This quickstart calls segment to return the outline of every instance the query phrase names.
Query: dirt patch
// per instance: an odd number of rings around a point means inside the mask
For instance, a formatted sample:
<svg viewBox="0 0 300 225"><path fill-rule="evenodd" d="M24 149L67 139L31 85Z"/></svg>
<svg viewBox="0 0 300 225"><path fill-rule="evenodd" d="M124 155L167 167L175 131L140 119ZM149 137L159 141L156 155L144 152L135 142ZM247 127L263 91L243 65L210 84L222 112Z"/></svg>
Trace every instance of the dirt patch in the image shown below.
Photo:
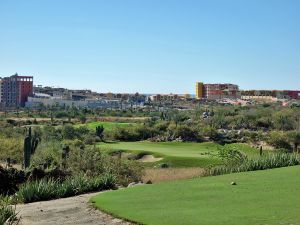
<svg viewBox="0 0 300 225"><path fill-rule="evenodd" d="M164 158L156 158L152 155L145 155L141 157L138 161L143 162L157 162L162 160Z"/></svg>
<svg viewBox="0 0 300 225"><path fill-rule="evenodd" d="M18 170L22 170L22 165L18 164L11 164L11 167L17 169ZM1 167L6 168L7 166L7 164L2 162L0 162L0 166L3 166Z"/></svg>
<svg viewBox="0 0 300 225"><path fill-rule="evenodd" d="M199 177L204 175L205 170L201 168L167 168L165 169L147 169L145 170L145 174L143 177L143 182L148 182L149 180L153 183L158 183L168 181L181 180L194 178Z"/></svg>
<svg viewBox="0 0 300 225"><path fill-rule="evenodd" d="M17 208L18 215L21 217L20 225L61 225L65 224L70 225L131 225L131 223L125 222L119 219L113 218L113 217L95 209L91 205L88 201L93 196L97 195L97 193L92 194L87 194L74 197L55 200L42 202L32 203L24 205L18 205Z"/></svg>

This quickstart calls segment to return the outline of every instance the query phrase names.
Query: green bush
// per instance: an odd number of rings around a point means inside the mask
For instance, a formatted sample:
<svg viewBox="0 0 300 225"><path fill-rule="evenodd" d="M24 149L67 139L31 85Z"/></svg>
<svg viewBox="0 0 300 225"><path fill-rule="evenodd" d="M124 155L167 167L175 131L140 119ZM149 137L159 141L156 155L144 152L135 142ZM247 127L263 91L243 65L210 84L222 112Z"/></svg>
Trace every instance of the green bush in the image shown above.
<svg viewBox="0 0 300 225"><path fill-rule="evenodd" d="M186 125L180 125L176 127L175 126L174 132L175 138L180 138L184 141L201 141L202 139L202 138L198 130L190 126Z"/></svg>
<svg viewBox="0 0 300 225"><path fill-rule="evenodd" d="M99 174L106 174L106 173L115 175L117 183L125 186L132 182L140 181L142 177L143 173L143 168L141 163L134 160L121 159L118 157L109 155L107 152L101 151L101 149L90 147L88 147L83 151L77 148L71 150L70 156L67 162L67 168L74 174L84 173L91 176L96 176Z"/></svg>
<svg viewBox="0 0 300 225"><path fill-rule="evenodd" d="M23 155L23 139L15 137L0 137L0 160L5 160L8 158L15 160L20 163L21 161L22 163Z"/></svg>
<svg viewBox="0 0 300 225"><path fill-rule="evenodd" d="M31 163L32 167L38 167L45 164L51 167L56 167L60 166L62 161L61 157L61 153L63 146L61 142L53 140L54 141L47 141L41 142L32 158L32 162Z"/></svg>
<svg viewBox="0 0 300 225"><path fill-rule="evenodd" d="M121 126L116 129L114 129L109 133L111 134L106 134L106 138L109 138L114 140L127 141L137 141L146 140L155 136L159 134L160 132L158 128L152 127L145 125L134 125L132 126Z"/></svg>
<svg viewBox="0 0 300 225"><path fill-rule="evenodd" d="M291 146L289 138L287 134L282 132L272 131L274 132L271 132L267 141L268 143L276 149L285 149L290 151L292 150L292 146Z"/></svg>

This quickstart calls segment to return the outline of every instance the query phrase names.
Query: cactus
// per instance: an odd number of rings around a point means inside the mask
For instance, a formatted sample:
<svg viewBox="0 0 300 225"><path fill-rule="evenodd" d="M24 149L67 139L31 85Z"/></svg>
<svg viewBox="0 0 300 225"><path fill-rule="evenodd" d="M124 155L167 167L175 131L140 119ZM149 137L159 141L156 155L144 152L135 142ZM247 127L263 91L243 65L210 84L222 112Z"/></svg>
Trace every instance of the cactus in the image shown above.
<svg viewBox="0 0 300 225"><path fill-rule="evenodd" d="M25 169L29 167L30 165L31 154L32 156L35 152L39 143L39 139L36 134L36 132L32 137L32 131L31 127L30 127L27 135L24 140L24 167Z"/></svg>
<svg viewBox="0 0 300 225"><path fill-rule="evenodd" d="M263 148L264 147L260 146L260 156L262 156L263 152Z"/></svg>
<svg viewBox="0 0 300 225"><path fill-rule="evenodd" d="M69 155L69 153L70 149L68 145L66 145L63 147L62 154L62 167L65 168L66 168L66 162Z"/></svg>
<svg viewBox="0 0 300 225"><path fill-rule="evenodd" d="M103 138L104 134L103 136L104 129L103 125L99 125L101 126L97 126L96 129L96 136L98 136L101 140L102 142Z"/></svg>
<svg viewBox="0 0 300 225"><path fill-rule="evenodd" d="M85 148L85 145L81 145L80 148L80 155L82 156L84 152Z"/></svg>

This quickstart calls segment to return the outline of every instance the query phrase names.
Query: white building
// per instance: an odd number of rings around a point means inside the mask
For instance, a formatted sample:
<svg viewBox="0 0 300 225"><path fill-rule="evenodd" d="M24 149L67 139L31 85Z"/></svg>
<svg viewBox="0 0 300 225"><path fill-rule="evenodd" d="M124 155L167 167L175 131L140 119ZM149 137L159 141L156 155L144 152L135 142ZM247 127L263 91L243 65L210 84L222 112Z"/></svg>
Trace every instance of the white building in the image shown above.
<svg viewBox="0 0 300 225"><path fill-rule="evenodd" d="M26 107L33 108L38 107L41 105L48 107L50 106L57 105L64 107L68 107L87 108L99 108L106 109L110 108L117 109L123 108L123 109L131 107L130 103L119 101L121 100L117 100L97 99L98 100L93 99L89 99L77 101L73 100L61 99L45 94L35 93L34 97L28 97L28 101L26 103Z"/></svg>

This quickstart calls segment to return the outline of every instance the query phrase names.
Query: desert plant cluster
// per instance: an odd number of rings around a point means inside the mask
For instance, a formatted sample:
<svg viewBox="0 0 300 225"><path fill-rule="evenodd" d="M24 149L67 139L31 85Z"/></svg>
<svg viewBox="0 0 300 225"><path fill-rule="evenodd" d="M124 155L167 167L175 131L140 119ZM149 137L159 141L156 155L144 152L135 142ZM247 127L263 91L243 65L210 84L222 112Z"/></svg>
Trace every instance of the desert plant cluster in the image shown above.
<svg viewBox="0 0 300 225"><path fill-rule="evenodd" d="M130 184L142 181L149 183L175 179L191 178L197 176L224 174L299 165L300 125L300 108L295 106L283 107L278 103L243 106L223 106L212 104L197 106L188 110L181 110L167 107L163 110L132 109L124 110L92 110L58 106L33 110L28 109L8 112L0 115L0 174L1 182L0 186L1 202L0 221L16 221L16 215L12 205L16 203L26 203L67 197L84 193L126 187ZM110 148L110 143L130 143L144 142L148 151L141 149L134 154L127 149ZM193 148L186 156L181 156L176 151L184 151L185 142L187 147L191 143L208 143L205 150L197 152L196 146L188 147ZM141 162L150 154L154 160L163 160L155 163ZM168 143L182 143L172 154L172 147ZM199 167L191 170L171 168L169 167L193 167L188 164ZM240 149L241 145L233 147L235 143L247 146L247 150ZM158 172L157 165L167 173ZM161 152L154 150L151 146L160 148ZM216 149L212 151L215 143ZM149 178L146 182L145 177Z"/></svg>

